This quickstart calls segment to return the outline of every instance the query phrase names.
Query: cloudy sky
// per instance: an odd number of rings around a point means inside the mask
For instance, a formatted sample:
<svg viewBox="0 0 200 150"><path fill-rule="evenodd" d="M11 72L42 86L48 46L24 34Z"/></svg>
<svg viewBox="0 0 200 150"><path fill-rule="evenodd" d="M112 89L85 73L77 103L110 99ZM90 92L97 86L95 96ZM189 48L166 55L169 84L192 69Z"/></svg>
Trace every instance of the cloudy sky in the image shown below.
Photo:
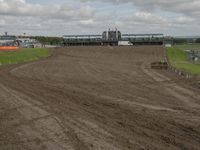
<svg viewBox="0 0 200 150"><path fill-rule="evenodd" d="M167 35L175 35L179 36L188 35L200 35L200 0L0 0L0 35L7 31L11 34L15 34L19 35L25 33L28 35L37 35L60 36L70 34L101 34L102 31L107 29L116 27L124 33L163 33Z"/></svg>

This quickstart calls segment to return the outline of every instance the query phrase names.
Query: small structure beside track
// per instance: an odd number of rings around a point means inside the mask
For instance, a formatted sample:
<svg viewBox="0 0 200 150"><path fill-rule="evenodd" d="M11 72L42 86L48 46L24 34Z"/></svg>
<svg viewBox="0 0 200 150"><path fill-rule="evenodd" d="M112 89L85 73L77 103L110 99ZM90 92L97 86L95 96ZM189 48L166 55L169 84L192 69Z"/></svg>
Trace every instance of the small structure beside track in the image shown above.
<svg viewBox="0 0 200 150"><path fill-rule="evenodd" d="M151 63L151 69L155 69L166 70L168 69L168 64L169 63L165 62L159 61L161 62L155 62Z"/></svg>

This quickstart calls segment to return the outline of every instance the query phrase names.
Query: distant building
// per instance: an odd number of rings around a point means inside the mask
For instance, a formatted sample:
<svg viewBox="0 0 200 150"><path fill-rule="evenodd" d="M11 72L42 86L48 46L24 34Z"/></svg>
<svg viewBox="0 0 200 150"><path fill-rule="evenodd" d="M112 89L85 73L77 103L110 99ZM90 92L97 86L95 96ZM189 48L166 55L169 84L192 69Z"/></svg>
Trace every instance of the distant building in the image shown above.
<svg viewBox="0 0 200 150"><path fill-rule="evenodd" d="M26 38L18 38L17 40L19 44L20 47L25 48L41 48L42 46L42 44L38 41L34 39Z"/></svg>
<svg viewBox="0 0 200 150"><path fill-rule="evenodd" d="M164 38L164 43L165 47L172 47L173 43L174 45L174 41L173 37L167 36Z"/></svg>
<svg viewBox="0 0 200 150"><path fill-rule="evenodd" d="M20 47L18 47L18 42L16 41L16 37L14 36L9 36L6 32L5 35L0 36L0 51L5 51L16 50Z"/></svg>
<svg viewBox="0 0 200 150"><path fill-rule="evenodd" d="M1 36L0 37L0 46L14 46L18 45L17 41L15 40L17 39L16 36L3 35Z"/></svg>
<svg viewBox="0 0 200 150"><path fill-rule="evenodd" d="M188 53L189 59L191 61L195 61L193 62L197 61L200 61L200 50L187 50L186 52Z"/></svg>

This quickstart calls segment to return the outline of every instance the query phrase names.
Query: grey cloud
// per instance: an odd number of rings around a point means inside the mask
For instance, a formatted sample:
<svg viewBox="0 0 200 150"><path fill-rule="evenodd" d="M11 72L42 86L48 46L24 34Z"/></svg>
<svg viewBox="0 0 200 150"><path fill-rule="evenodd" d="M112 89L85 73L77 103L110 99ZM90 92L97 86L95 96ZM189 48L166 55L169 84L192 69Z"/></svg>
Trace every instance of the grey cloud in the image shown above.
<svg viewBox="0 0 200 150"><path fill-rule="evenodd" d="M95 9L91 8L87 6L79 8L74 8L70 6L65 4L61 5L57 4L51 5L30 4L28 3L24 0L0 0L0 15L20 16L31 16L40 17L59 18L67 19L74 18L80 18L84 17L85 18L89 18L95 14Z"/></svg>
<svg viewBox="0 0 200 150"><path fill-rule="evenodd" d="M162 32L170 34L179 34L184 33L191 34L196 33L200 28L199 26L200 22L199 18L200 14L200 1L198 0L136 0L82 0L82 2L87 1L93 2L97 1L101 3L108 3L108 5L112 5L128 3L132 6L138 8L129 14L118 16L118 18L114 17L116 16L115 12L110 12L96 11L95 7L99 7L98 6L92 5L94 8L90 6L86 6L85 3L81 3L77 7L66 3L62 4L33 4L29 3L25 0L0 0L0 32L2 33L6 31L16 34L20 34L25 32L32 35L42 35L40 34L50 35L77 34L101 33L104 30L110 27L117 27L124 31L121 32L134 33L143 33ZM170 11L170 15L161 15L169 13Z"/></svg>
<svg viewBox="0 0 200 150"><path fill-rule="evenodd" d="M118 4L131 3L135 6L144 11L149 11L151 12L157 10L163 10L172 12L181 13L188 15L200 15L200 1L198 0L83 0L85 1L89 1L93 2L98 1L110 2L114 4Z"/></svg>

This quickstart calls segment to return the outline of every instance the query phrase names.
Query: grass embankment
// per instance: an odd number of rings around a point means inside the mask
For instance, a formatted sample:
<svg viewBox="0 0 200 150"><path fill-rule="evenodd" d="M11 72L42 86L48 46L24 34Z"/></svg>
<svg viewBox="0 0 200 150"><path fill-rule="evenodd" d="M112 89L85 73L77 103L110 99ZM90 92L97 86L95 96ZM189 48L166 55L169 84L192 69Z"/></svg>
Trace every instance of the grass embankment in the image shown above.
<svg viewBox="0 0 200 150"><path fill-rule="evenodd" d="M184 71L189 73L196 74L200 74L200 65L198 64L194 64L188 61L188 57L186 53L186 52L181 49L177 47L170 47L172 48L167 48L167 52L169 60L172 66L176 68ZM186 47L185 45L184 47Z"/></svg>
<svg viewBox="0 0 200 150"><path fill-rule="evenodd" d="M17 51L1 52L0 53L0 65L11 64L15 64L23 62L38 60L38 59L50 56L50 50L49 50L45 48L29 48L27 49L21 49Z"/></svg>

